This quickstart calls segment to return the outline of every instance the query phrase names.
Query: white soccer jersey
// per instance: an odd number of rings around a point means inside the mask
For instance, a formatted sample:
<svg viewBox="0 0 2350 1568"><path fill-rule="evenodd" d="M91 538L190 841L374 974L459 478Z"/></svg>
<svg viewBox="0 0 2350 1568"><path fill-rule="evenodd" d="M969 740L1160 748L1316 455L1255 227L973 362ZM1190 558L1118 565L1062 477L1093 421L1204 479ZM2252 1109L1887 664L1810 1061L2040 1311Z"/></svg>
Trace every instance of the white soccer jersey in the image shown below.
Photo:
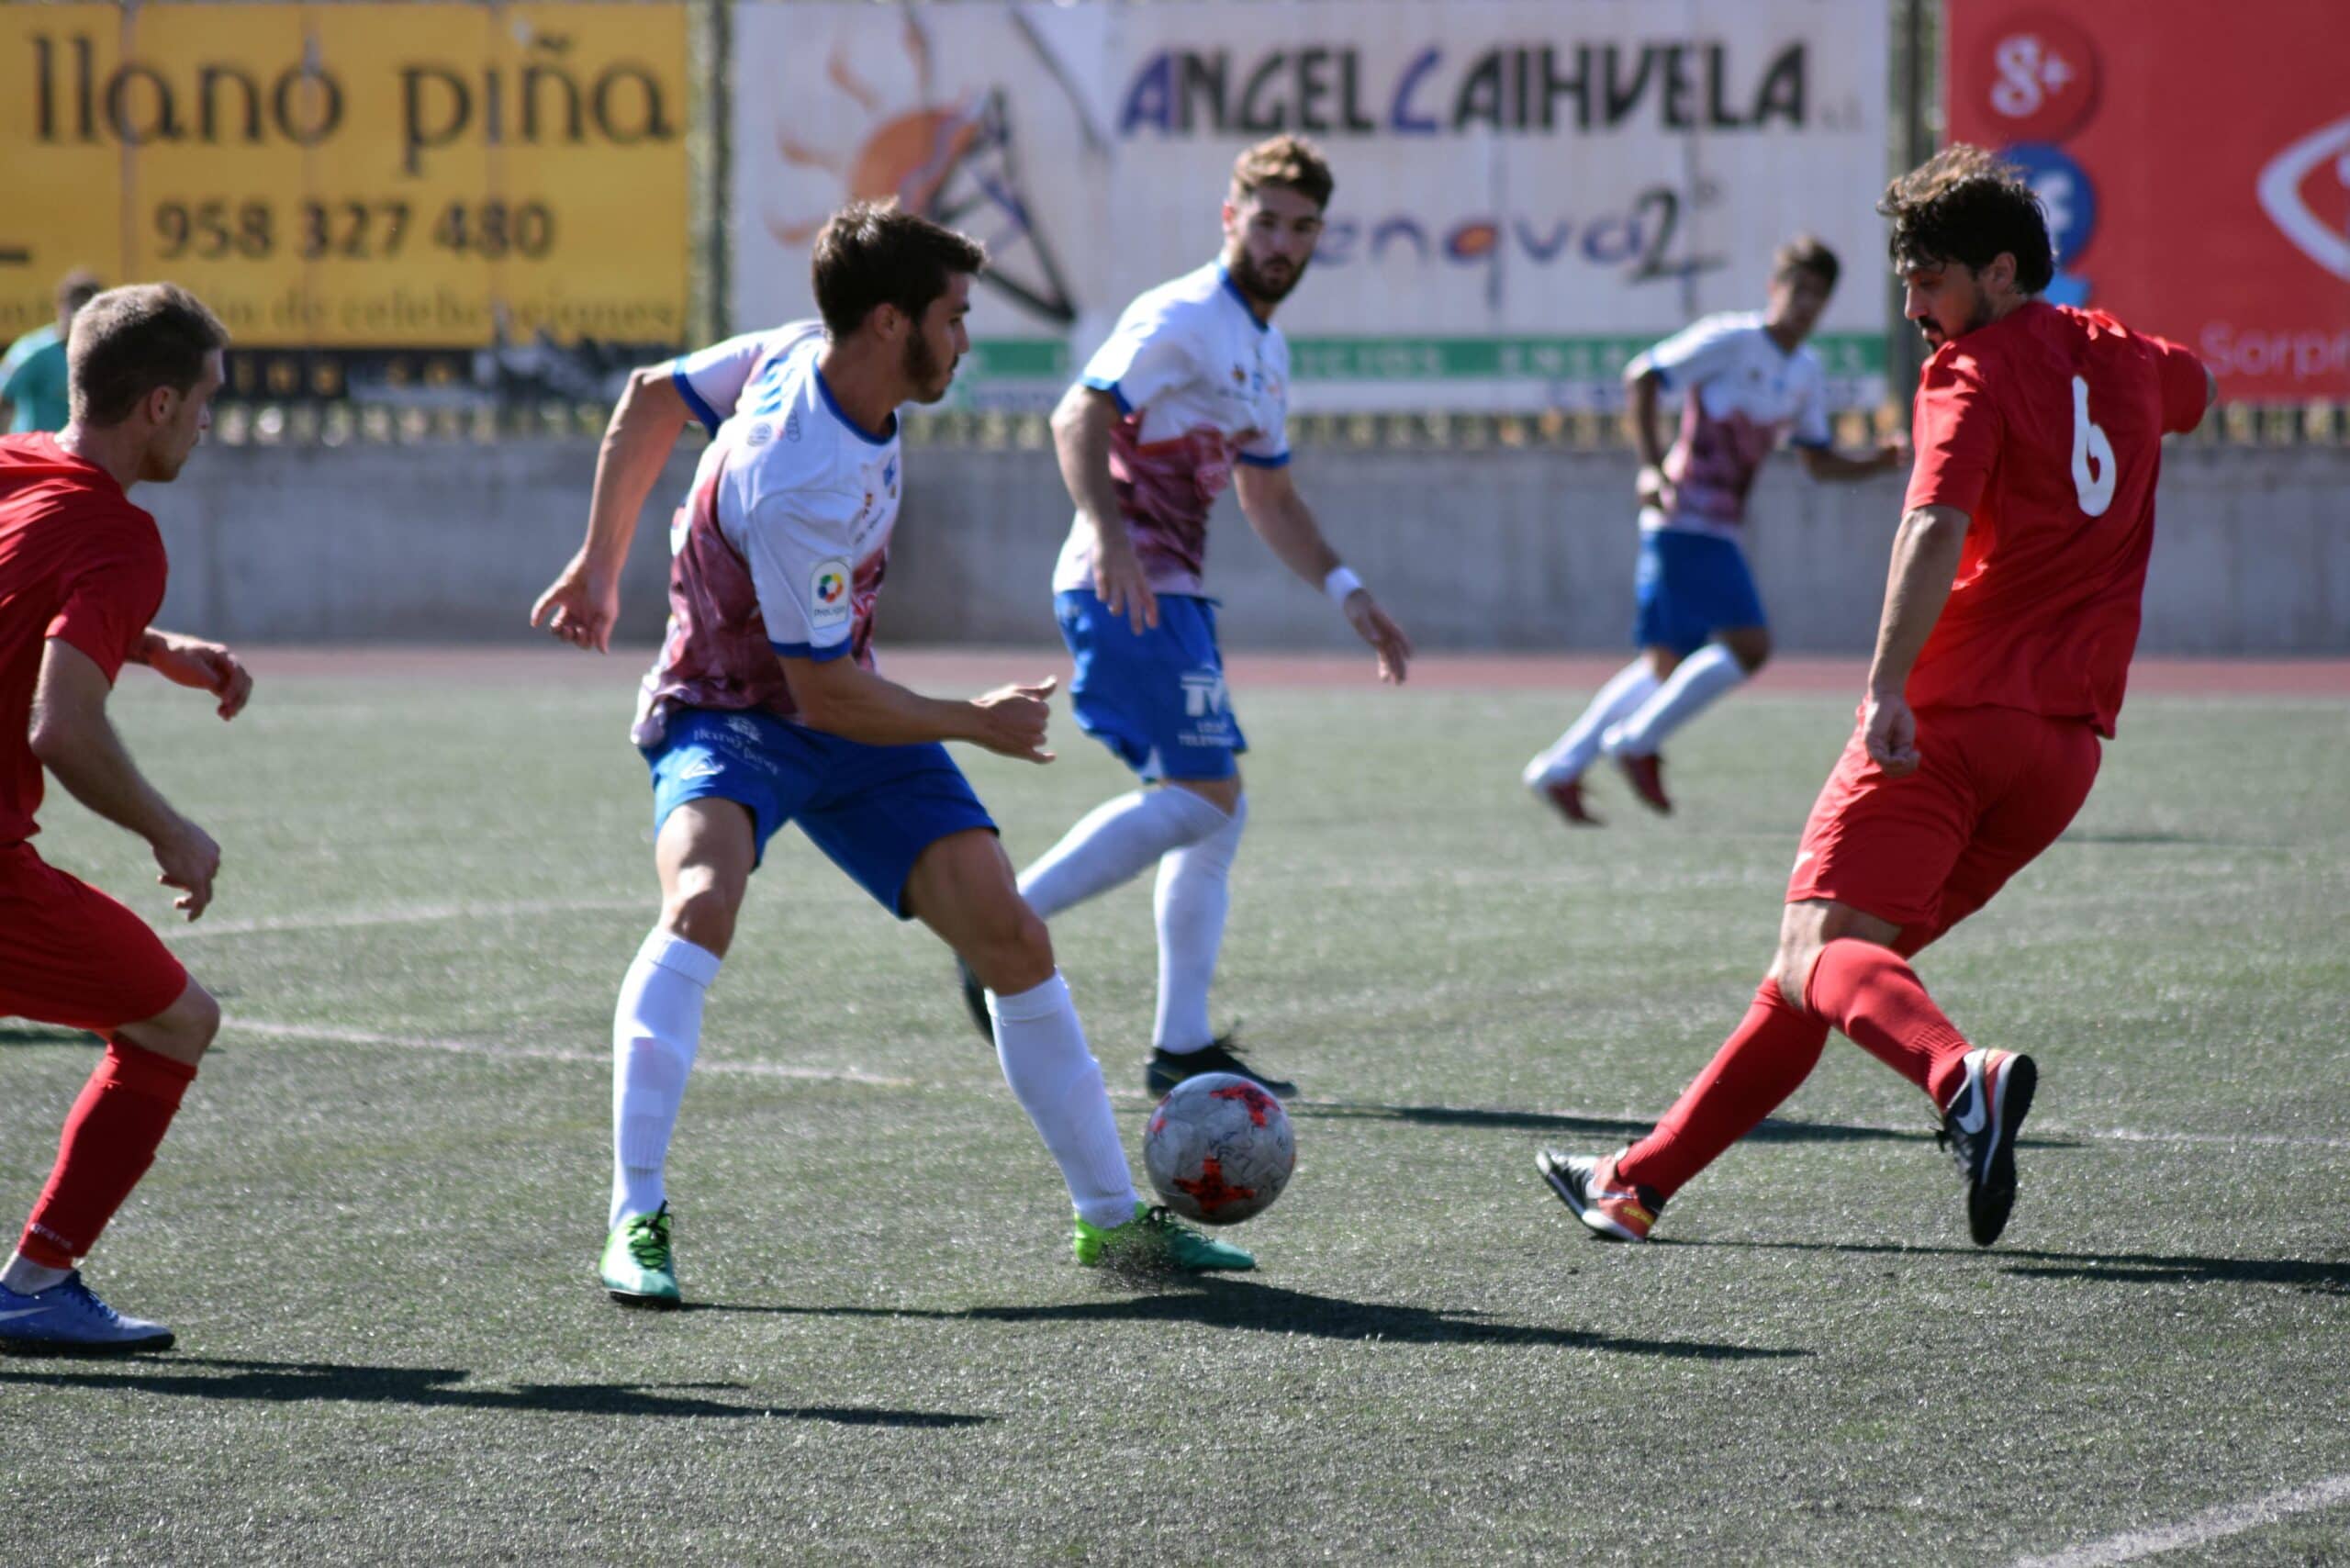
<svg viewBox="0 0 2350 1568"><path fill-rule="evenodd" d="M659 743L671 708L762 709L789 719L797 712L778 656L825 660L846 655L869 668L871 621L898 510L901 476L895 415L886 435L856 427L835 402L817 366L826 341L818 323L800 322L730 340L672 363L673 385L713 435L671 529L670 617L663 647L643 682L632 736L641 746Z"/></svg>
<svg viewBox="0 0 2350 1568"><path fill-rule="evenodd" d="M1673 484L1674 505L1669 513L1651 507L1643 510L1640 525L1647 530L1669 529L1738 537L1743 522L1745 499L1759 468L1784 434L1798 446L1825 447L1830 443L1823 367L1808 346L1784 352L1765 330L1760 312L1707 316L1634 358L1629 373L1657 372L1662 389L1683 396L1684 410L1680 432L1665 461L1664 471Z"/></svg>
<svg viewBox="0 0 2350 1568"><path fill-rule="evenodd" d="M1151 588L1160 594L1202 596L1206 522L1214 502L1229 483L1233 461L1276 468L1290 461L1285 429L1290 355L1281 331L1257 318L1219 261L1144 293L1125 309L1111 337L1086 364L1082 382L1113 396L1123 418L1113 429L1110 465L1120 505ZM1074 525L1055 570L1055 591L1092 586L1091 530L1080 518Z"/></svg>

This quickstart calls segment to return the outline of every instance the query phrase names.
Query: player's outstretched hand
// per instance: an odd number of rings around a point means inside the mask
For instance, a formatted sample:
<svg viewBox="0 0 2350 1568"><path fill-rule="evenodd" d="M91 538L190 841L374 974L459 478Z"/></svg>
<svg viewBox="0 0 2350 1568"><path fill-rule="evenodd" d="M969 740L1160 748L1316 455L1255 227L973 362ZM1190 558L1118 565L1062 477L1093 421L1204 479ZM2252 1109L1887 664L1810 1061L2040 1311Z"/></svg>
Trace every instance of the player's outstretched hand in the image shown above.
<svg viewBox="0 0 2350 1568"><path fill-rule="evenodd" d="M1036 684L1015 684L995 689L971 700L978 718L969 740L997 754L1041 764L1056 760L1055 754L1044 748L1049 714L1049 699L1057 685L1056 678L1048 678Z"/></svg>
<svg viewBox="0 0 2350 1568"><path fill-rule="evenodd" d="M1868 756L1889 777L1902 777L1917 771L1919 762L1915 717L1903 695L1870 693L1863 709L1863 739Z"/></svg>
<svg viewBox="0 0 2350 1568"><path fill-rule="evenodd" d="M182 890L174 904L191 923L199 917L210 902L221 856L218 845L203 829L182 818L171 833L151 846L160 870L158 883Z"/></svg>
<svg viewBox="0 0 2350 1568"><path fill-rule="evenodd" d="M1381 608L1367 589L1358 588L1347 596L1344 607L1345 614L1356 632L1377 654L1380 677L1383 682L1401 685L1404 680L1413 648L1400 626Z"/></svg>
<svg viewBox="0 0 2350 1568"><path fill-rule="evenodd" d="M1093 573L1096 594L1112 615L1125 614L1136 635L1159 624L1156 598L1134 548L1129 544L1105 546L1098 544L1093 553Z"/></svg>
<svg viewBox="0 0 2350 1568"><path fill-rule="evenodd" d="M252 675L226 645L176 633L151 631L142 652L148 666L173 683L212 693L219 699L218 712L224 721L233 719L247 704L254 685Z"/></svg>
<svg viewBox="0 0 2350 1568"><path fill-rule="evenodd" d="M616 575L595 569L576 556L532 606L530 623L575 646L601 653L609 652L610 636L619 610L619 588Z"/></svg>

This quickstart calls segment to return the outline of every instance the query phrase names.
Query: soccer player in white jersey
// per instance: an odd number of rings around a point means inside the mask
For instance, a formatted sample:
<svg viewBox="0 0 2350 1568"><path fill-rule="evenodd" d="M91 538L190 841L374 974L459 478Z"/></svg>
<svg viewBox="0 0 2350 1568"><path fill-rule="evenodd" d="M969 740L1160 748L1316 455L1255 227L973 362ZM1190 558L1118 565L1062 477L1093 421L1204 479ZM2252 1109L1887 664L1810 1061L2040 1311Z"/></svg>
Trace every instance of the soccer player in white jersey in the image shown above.
<svg viewBox="0 0 2350 1568"><path fill-rule="evenodd" d="M813 246L813 290L822 319L746 335L633 375L610 424L598 466L586 543L532 610L532 621L579 648L608 649L621 570L643 504L688 418L712 433L673 529L668 633L644 683L632 734L651 766L662 912L623 979L613 1024L615 1172L600 1282L623 1305L679 1305L664 1165L699 1033L705 994L718 976L747 885L770 836L789 820L892 913L928 924L991 989L993 1034L1005 1077L1061 1170L1077 1212L1075 1251L1081 1264L1127 1261L1194 1270L1251 1268L1249 1254L1183 1229L1137 1199L1102 1079L1054 959L1046 928L1021 899L991 822L940 742L957 740L1041 764L1051 682L1004 688L967 702L927 699L876 672L869 636L902 486L897 407L943 398L968 342L963 317L985 252L968 238L892 207L855 204L832 218Z"/></svg>
<svg viewBox="0 0 2350 1568"><path fill-rule="evenodd" d="M1270 317L1305 273L1334 185L1327 164L1309 142L1281 135L1241 153L1222 211L1224 246L1217 259L1136 298L1059 406L1052 421L1062 475L1078 511L1054 577L1058 621L1074 660L1073 705L1080 727L1103 743L1140 778L1143 788L1098 806L1019 878L1022 894L1045 920L1158 867L1158 1003L1145 1085L1154 1095L1199 1072L1237 1072L1287 1098L1296 1086L1253 1071L1209 1026L1208 998L1228 911L1227 879L1248 812L1236 758L1246 745L1228 704L1212 600L1203 580L1207 515L1229 482L1248 521L1285 566L1325 592L1376 655L1382 679L1402 682L1412 650L1404 633L1329 546L1292 481L1283 421L1290 375L1287 344ZM965 969L966 1002L983 1018L979 977Z"/></svg>
<svg viewBox="0 0 2350 1568"><path fill-rule="evenodd" d="M1832 449L1822 365L1806 342L1836 286L1841 263L1817 239L1800 235L1776 252L1765 311L1707 316L1634 358L1626 367L1629 429L1642 461L1637 485L1641 541L1637 577L1636 659L1607 682L1572 727L1528 764L1522 778L1573 824L1598 825L1583 795L1583 775L1603 752L1616 760L1639 800L1661 814L1672 809L1662 780L1661 745L1670 734L1762 667L1772 648L1764 614L1741 543L1746 497L1765 457L1787 435L1815 480L1855 479L1893 468L1906 458L1906 443L1889 440L1863 455L1846 455ZM1678 394L1684 405L1679 434L1667 453L1657 420L1660 393Z"/></svg>

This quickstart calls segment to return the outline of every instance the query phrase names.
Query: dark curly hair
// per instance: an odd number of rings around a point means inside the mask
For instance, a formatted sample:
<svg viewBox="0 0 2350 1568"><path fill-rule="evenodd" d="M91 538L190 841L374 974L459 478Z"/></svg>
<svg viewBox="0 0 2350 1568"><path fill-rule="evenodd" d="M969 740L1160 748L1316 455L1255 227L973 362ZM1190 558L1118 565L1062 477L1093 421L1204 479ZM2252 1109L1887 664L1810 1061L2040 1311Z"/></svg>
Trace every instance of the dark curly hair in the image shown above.
<svg viewBox="0 0 2350 1568"><path fill-rule="evenodd" d="M1947 148L1922 165L1891 183L1876 209L1893 222L1887 251L1899 270L1957 262L1977 272L2004 252L2014 256L2018 288L2033 295L2046 287L2053 274L2053 256L2045 213L2020 170L1982 149L1963 143Z"/></svg>
<svg viewBox="0 0 2350 1568"><path fill-rule="evenodd" d="M968 236L887 203L855 202L835 212L817 236L811 254L811 281L819 310L828 332L836 340L856 330L874 308L888 303L915 320L948 288L950 274L980 274L989 262L984 247Z"/></svg>

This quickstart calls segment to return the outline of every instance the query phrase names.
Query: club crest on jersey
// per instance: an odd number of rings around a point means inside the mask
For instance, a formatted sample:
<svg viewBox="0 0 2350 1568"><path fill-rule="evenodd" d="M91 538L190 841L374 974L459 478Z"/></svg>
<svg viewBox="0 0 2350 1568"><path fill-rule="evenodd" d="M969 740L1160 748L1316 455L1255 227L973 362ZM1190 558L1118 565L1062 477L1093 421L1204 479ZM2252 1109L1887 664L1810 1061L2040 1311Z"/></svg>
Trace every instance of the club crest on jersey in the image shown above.
<svg viewBox="0 0 2350 1568"><path fill-rule="evenodd" d="M847 623L853 613L850 568L847 562L840 557L818 562L811 572L809 600L811 625L820 629Z"/></svg>

